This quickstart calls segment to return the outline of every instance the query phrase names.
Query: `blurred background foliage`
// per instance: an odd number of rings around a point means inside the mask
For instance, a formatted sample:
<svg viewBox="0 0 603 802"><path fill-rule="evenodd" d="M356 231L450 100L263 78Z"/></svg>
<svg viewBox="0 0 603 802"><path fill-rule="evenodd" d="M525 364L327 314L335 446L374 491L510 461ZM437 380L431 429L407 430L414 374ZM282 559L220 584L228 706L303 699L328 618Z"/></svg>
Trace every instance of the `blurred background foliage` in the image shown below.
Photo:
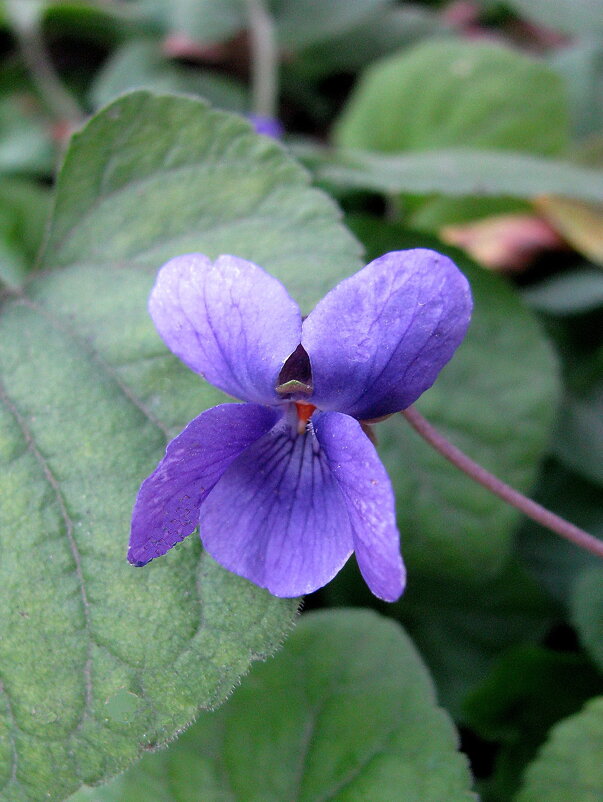
<svg viewBox="0 0 603 802"><path fill-rule="evenodd" d="M597 536L603 536L603 5L596 0L466 0L405 3L386 0L270 0L278 51L278 116L285 127L284 146L305 163L319 185L337 199L369 258L388 250L425 245L450 252L472 280L478 302L472 335L419 408L459 444L491 469ZM351 564L326 588L306 600L306 608L369 607L404 624L433 676L440 702L454 718L485 802L552 800L558 783L569 782L567 800L603 800L603 721L601 703L584 704L603 693L603 574L597 560L514 515L446 466L396 420L379 429L380 449L396 488L411 585L401 601L387 607L371 597ZM0 282L16 291L35 270L50 208L55 173L72 132L117 96L138 88L200 96L219 109L243 115L253 113L247 6L238 0L3 0L0 9ZM77 799L198 799L182 777L210 776L194 762L216 748L203 720L165 753L147 758L111 787L81 792ZM270 696L271 668L260 665L225 711L255 682ZM571 749L594 752L579 778L571 759ZM399 453L412 453L413 473L399 469ZM159 789L150 795L150 775Z"/></svg>

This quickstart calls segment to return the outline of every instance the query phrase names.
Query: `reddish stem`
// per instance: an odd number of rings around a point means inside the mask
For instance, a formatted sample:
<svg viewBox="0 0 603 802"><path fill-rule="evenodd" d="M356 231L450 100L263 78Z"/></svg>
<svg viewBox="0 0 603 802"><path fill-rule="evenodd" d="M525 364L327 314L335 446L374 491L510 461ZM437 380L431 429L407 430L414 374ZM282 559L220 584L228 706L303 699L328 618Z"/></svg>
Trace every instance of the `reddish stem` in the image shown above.
<svg viewBox="0 0 603 802"><path fill-rule="evenodd" d="M408 421L418 434L448 460L471 478L530 518L584 549L603 558L603 542L523 495L502 481L475 462L452 444L429 423L412 405L401 413Z"/></svg>

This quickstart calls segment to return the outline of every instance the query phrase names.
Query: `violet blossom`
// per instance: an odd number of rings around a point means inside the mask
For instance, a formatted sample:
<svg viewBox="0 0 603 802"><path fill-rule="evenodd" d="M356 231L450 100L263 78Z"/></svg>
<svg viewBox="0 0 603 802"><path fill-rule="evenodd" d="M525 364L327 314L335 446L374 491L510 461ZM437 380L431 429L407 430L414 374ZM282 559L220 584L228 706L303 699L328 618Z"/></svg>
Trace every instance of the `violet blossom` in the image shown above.
<svg viewBox="0 0 603 802"><path fill-rule="evenodd" d="M285 131L284 127L279 119L272 117L254 114L249 114L246 118L251 122L256 133L260 134L279 140L283 138Z"/></svg>
<svg viewBox="0 0 603 802"><path fill-rule="evenodd" d="M321 588L336 575L354 551L364 579L375 596L391 602L402 594L405 582L391 482L362 424L405 409L430 387L465 335L471 312L471 296L466 278L448 258L426 248L387 253L331 290L305 319L281 283L253 263L234 256L221 256L214 262L200 253L176 257L161 268L150 297L149 310L159 334L177 357L221 390L245 403L223 403L200 414L171 442L156 470L142 483L134 508L128 560L139 567L169 550L199 526L203 546L220 565L281 597L295 597Z"/></svg>

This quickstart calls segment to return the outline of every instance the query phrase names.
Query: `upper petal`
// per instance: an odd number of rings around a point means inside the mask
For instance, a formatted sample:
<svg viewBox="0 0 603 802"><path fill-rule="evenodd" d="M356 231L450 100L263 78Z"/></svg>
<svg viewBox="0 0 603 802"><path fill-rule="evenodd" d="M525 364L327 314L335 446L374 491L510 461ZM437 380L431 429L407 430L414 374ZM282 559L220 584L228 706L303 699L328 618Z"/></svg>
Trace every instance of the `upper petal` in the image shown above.
<svg viewBox="0 0 603 802"><path fill-rule="evenodd" d="M282 284L253 263L233 256L221 256L213 263L206 255L190 254L172 259L161 268L149 300L149 310L157 329L169 348L193 370L203 375L208 381L234 397L260 403L273 403L278 397L274 389L284 361L300 343L301 317L297 304L290 298Z"/></svg>
<svg viewBox="0 0 603 802"><path fill-rule="evenodd" d="M371 419L405 409L432 385L442 367L447 363L462 340L468 327L472 306L468 281L449 258L431 250L416 249L388 253L372 262L356 274L340 283L323 298L303 323L302 344L310 356L314 391L311 402L323 409L334 409L360 419Z"/></svg>
<svg viewBox="0 0 603 802"><path fill-rule="evenodd" d="M405 571L400 552L399 535L396 524L394 495L388 475L374 447L356 420L344 414L332 412L315 415L315 431L330 470L345 498L347 515L351 523L356 557L361 573L374 595L386 601L395 601L402 594L405 584Z"/></svg>
<svg viewBox="0 0 603 802"><path fill-rule="evenodd" d="M292 597L311 592L324 585L339 571L353 550L352 533L345 500L312 431L296 436L288 425L279 425L252 445L232 463L202 504L200 518L200 535L205 548L224 567L267 589L276 596Z"/></svg>
<svg viewBox="0 0 603 802"><path fill-rule="evenodd" d="M133 512L128 560L134 564L140 566L163 554L197 527L200 504L232 461L252 443L271 429L282 414L280 410L252 404L223 404L206 411L192 421L167 447L165 456L154 471L142 484L136 500Z"/></svg>

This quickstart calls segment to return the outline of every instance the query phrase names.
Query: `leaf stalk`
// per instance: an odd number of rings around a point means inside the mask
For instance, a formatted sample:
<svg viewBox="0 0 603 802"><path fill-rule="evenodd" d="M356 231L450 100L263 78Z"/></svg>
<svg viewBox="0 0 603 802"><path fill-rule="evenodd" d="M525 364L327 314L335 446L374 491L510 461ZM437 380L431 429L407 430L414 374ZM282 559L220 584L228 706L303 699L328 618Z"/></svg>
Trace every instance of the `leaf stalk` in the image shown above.
<svg viewBox="0 0 603 802"><path fill-rule="evenodd" d="M438 452L473 480L533 520L583 549L603 558L603 541L595 537L515 490L470 458L450 442L427 421L412 405L401 413L417 433Z"/></svg>
<svg viewBox="0 0 603 802"><path fill-rule="evenodd" d="M265 0L247 0L251 55L252 109L255 115L275 119L277 115L278 74L278 49L274 21L266 6Z"/></svg>

